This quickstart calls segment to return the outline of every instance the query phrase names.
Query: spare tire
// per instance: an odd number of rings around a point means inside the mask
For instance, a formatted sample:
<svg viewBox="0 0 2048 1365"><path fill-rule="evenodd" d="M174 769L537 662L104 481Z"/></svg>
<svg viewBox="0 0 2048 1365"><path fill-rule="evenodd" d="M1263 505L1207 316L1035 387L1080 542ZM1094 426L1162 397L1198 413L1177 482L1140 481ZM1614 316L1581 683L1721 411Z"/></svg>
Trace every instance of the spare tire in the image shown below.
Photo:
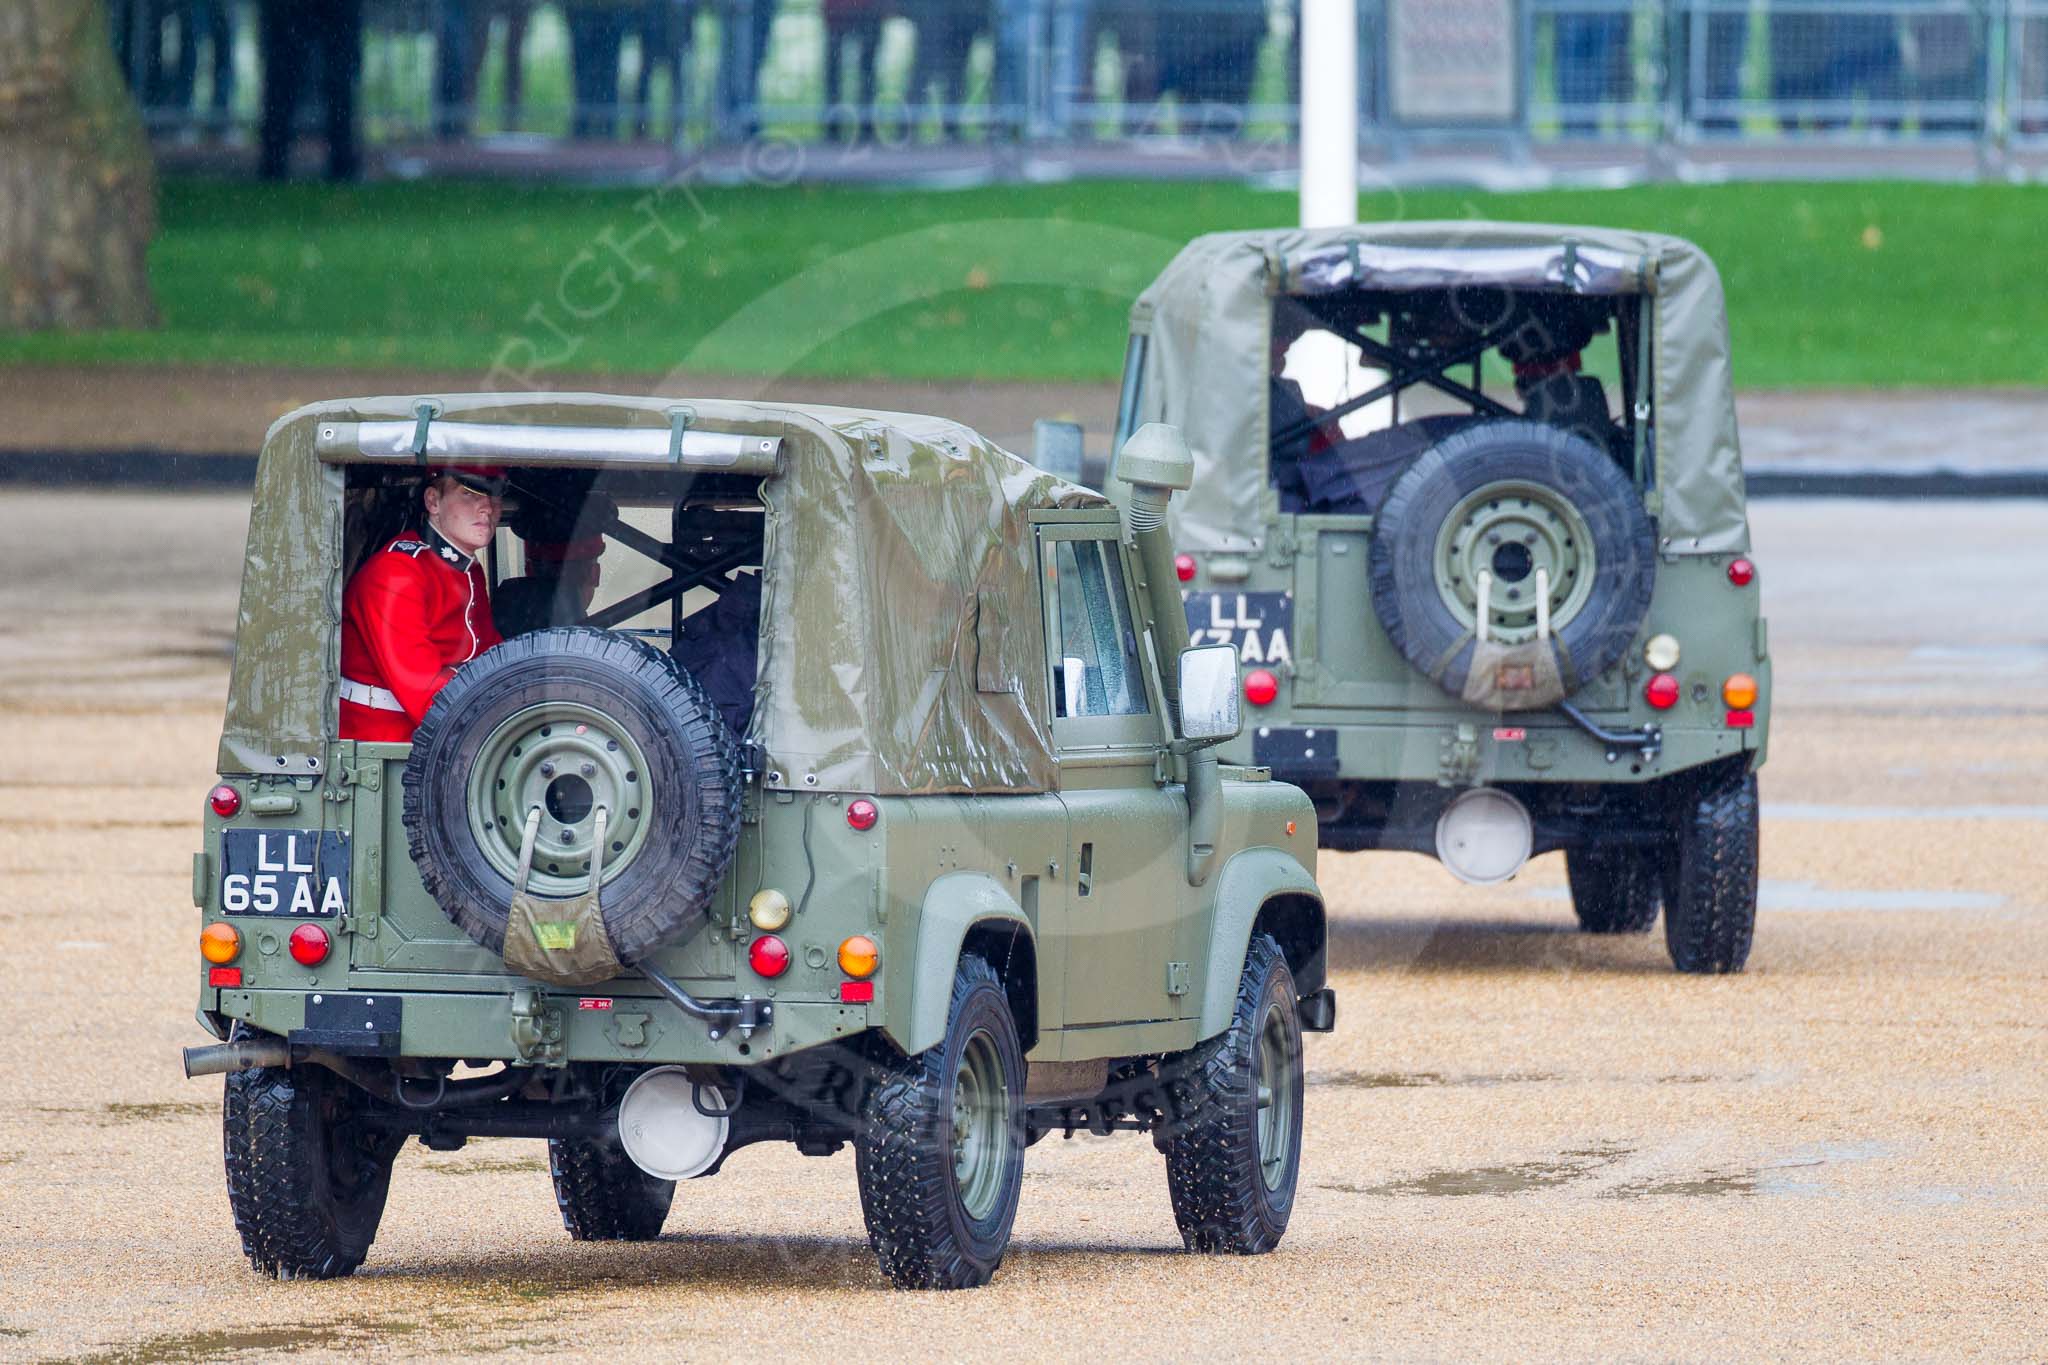
<svg viewBox="0 0 2048 1365"><path fill-rule="evenodd" d="M459 927L492 952L503 952L527 815L537 805L542 814L527 891L533 897L565 901L589 890L597 808L607 810L601 893L602 921L618 959L628 965L698 929L730 865L738 836L742 794L737 742L699 684L664 654L628 636L582 627L541 629L503 643L462 667L438 695L415 734L403 779L403 816L411 854L428 892Z"/></svg>
<svg viewBox="0 0 2048 1365"><path fill-rule="evenodd" d="M1455 697L1494 711L1553 706L1621 658L1643 623L1655 582L1655 537L1639 490L1606 451L1573 432L1525 420L1504 419L1467 426L1421 454L1395 482L1375 518L1368 559L1373 607L1389 640L1408 662ZM1484 573L1491 599L1486 642L1478 640L1478 594ZM1536 601L1539 580L1548 589L1548 637Z"/></svg>

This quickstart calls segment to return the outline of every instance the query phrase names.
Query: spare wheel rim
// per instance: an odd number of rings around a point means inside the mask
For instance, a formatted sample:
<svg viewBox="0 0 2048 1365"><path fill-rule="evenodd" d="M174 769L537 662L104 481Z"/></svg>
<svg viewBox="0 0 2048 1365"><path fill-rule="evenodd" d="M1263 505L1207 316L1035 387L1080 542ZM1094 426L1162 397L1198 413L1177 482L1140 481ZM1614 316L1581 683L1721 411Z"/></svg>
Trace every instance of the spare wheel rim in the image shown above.
<svg viewBox="0 0 2048 1365"><path fill-rule="evenodd" d="M622 725L599 709L578 703L550 701L517 711L495 727L482 743L471 766L466 801L470 831L487 863L509 882L516 882L525 823L531 810L541 811L527 891L542 898L567 899L588 891L598 808L607 811L602 881L608 884L629 867L645 842L651 817L648 767L643 750Z"/></svg>
<svg viewBox="0 0 2048 1365"><path fill-rule="evenodd" d="M1597 554L1590 527L1575 505L1556 489L1531 481L1511 480L1489 483L1463 497L1439 527L1432 563L1439 595L1458 624L1477 633L1480 572L1491 575L1489 640L1510 646L1535 640L1538 634L1536 595L1539 569L1547 579L1550 599L1549 626L1555 636L1583 609L1590 598L1597 565Z"/></svg>

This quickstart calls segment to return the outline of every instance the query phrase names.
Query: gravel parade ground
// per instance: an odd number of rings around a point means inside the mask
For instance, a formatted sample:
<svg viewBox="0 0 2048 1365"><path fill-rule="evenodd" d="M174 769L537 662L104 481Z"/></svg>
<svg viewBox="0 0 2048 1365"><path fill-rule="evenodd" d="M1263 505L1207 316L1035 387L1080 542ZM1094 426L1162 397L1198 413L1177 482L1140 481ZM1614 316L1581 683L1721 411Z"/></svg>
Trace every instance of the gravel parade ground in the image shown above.
<svg viewBox="0 0 2048 1365"><path fill-rule="evenodd" d="M2048 579L2048 508L2038 502L1763 502L1750 508L1776 665L1773 753L1763 773L1763 915L1746 975L1687 979L1669 970L1660 933L1618 940L1577 934L1555 855L1500 889L1475 891L1412 855L1324 855L1339 1031L1311 1038L1302 1188L1286 1243L1263 1259L1197 1259L1179 1250L1161 1160L1144 1137L1048 1139L1030 1150L1014 1245L992 1287L943 1297L890 1292L866 1247L850 1151L819 1161L770 1144L739 1152L720 1177L683 1186L659 1243L573 1245L560 1226L539 1142L480 1141L456 1153L403 1152L378 1244L355 1279L287 1285L256 1278L240 1255L221 1182L218 1079L182 1080L177 1048L207 1040L192 1018L199 970L189 873L220 720L248 504L244 496L7 491L0 495L0 993L15 1002L0 1145L0 1360L191 1361L228 1356L517 1353L566 1358L831 1357L1644 1358L2040 1358L2048 1348L2048 646L2033 585Z"/></svg>

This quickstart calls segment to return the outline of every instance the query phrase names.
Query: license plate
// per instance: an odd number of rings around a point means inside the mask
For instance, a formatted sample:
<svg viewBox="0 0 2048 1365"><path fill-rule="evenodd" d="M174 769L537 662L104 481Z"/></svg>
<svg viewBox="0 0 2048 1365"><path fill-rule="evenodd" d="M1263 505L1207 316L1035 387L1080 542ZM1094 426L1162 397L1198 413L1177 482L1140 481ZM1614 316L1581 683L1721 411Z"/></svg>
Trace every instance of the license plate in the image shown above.
<svg viewBox="0 0 2048 1365"><path fill-rule="evenodd" d="M230 829L223 832L221 902L225 914L309 918L333 918L347 912L349 891L348 835L339 831Z"/></svg>
<svg viewBox="0 0 2048 1365"><path fill-rule="evenodd" d="M1192 646L1230 644L1237 647L1244 666L1285 664L1293 662L1291 635L1293 604L1291 593L1274 591L1256 592L1186 591L1183 595Z"/></svg>

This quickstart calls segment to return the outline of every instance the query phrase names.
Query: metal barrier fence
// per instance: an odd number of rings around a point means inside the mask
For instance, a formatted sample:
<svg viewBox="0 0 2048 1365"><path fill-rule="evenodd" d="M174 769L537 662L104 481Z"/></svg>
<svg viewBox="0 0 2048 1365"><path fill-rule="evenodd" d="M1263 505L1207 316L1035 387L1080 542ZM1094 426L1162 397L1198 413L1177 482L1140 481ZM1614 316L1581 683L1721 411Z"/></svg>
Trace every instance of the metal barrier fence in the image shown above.
<svg viewBox="0 0 2048 1365"><path fill-rule="evenodd" d="M790 140L915 146L988 141L1059 147L1117 140L1139 151L1162 140L1292 141L1299 121L1297 0L452 0L109 0L116 46L153 134L166 142L258 142L268 99L273 125L356 134L371 144L486 142L499 149L563 142L653 142L684 150L735 144L765 130ZM1707 143L1810 139L2048 145L2048 0L1359 0L1361 118L1368 141L1394 149L1436 136L1498 135L1512 143ZM286 73L283 95L263 79L270 66Z"/></svg>

